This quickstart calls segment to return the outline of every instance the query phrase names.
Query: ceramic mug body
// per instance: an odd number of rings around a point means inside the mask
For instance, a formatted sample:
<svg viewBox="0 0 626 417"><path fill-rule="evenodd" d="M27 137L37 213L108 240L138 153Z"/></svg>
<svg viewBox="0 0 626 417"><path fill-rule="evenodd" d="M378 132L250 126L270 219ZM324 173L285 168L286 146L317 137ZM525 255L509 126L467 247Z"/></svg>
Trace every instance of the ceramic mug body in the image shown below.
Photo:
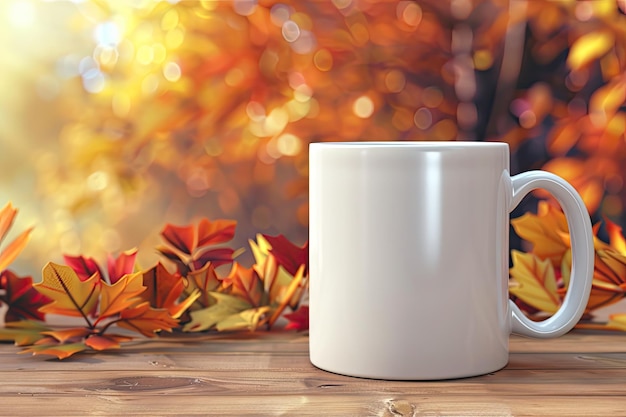
<svg viewBox="0 0 626 417"><path fill-rule="evenodd" d="M503 143L423 142L317 143L310 146L310 357L313 364L322 369L347 375L387 379L444 379L484 374L503 368L508 360L508 337L520 311L513 311L508 299L508 246L509 212L522 196L515 196L515 185L509 174L509 148ZM553 323L543 336L561 335L578 320L589 295L590 269L578 259L579 279L579 298L570 309L567 322ZM586 224L576 226L585 236L575 239L591 241L589 218ZM579 244L579 257L592 264L589 247ZM576 201L577 210L585 210L581 201Z"/></svg>

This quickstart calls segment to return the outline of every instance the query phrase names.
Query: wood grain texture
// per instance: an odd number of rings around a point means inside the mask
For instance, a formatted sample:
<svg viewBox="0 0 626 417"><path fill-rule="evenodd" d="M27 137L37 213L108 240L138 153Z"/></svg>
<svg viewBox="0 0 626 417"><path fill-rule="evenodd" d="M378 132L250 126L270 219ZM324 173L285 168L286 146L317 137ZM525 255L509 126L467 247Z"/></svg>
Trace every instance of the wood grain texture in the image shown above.
<svg viewBox="0 0 626 417"><path fill-rule="evenodd" d="M626 335L575 332L558 339L536 340L512 337L509 366L498 372L474 378L428 382L381 381L341 376L321 371L310 364L308 357L308 337L295 333L265 333L180 337L135 343L120 351L80 355L64 361L15 354L19 349L8 345L0 345L0 416L60 415L99 415L184 416L188 415L307 416L575 416L626 415Z"/></svg>

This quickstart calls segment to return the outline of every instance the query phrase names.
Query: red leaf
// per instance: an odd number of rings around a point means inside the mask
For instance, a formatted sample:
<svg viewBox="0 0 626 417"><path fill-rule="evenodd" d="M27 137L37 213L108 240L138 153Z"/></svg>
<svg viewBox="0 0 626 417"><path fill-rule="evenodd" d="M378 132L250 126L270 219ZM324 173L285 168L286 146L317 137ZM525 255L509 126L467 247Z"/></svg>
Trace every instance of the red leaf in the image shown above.
<svg viewBox="0 0 626 417"><path fill-rule="evenodd" d="M219 219L212 222L207 219L202 219L198 225L197 244L199 246L205 246L213 244L217 244L229 241L234 237L236 225L236 221Z"/></svg>
<svg viewBox="0 0 626 417"><path fill-rule="evenodd" d="M198 270L204 267L209 261L215 267L225 264L232 263L234 250L231 248L218 248L216 249L209 249L201 253L193 263L194 269Z"/></svg>
<svg viewBox="0 0 626 417"><path fill-rule="evenodd" d="M83 255L77 256L63 255L66 264L74 270L78 276L81 281L85 281L90 278L96 271L101 279L105 278L96 261L92 258L81 256Z"/></svg>
<svg viewBox="0 0 626 417"><path fill-rule="evenodd" d="M43 313L39 311L39 308L49 303L51 300L37 291L33 286L33 281L31 277L19 277L10 270L5 270L0 275L0 289L4 290L5 294L1 299L9 308L5 317L5 322L13 322L23 320L38 320L43 321L45 317Z"/></svg>
<svg viewBox="0 0 626 417"><path fill-rule="evenodd" d="M148 270L143 273L143 284L147 289L139 296L144 300L148 302L152 307L165 309L175 318L179 317L189 305L199 297L199 292L194 293L178 304L178 300L181 296L185 288L185 282L183 278L177 275L170 274L163 265L159 262L156 266Z"/></svg>
<svg viewBox="0 0 626 417"><path fill-rule="evenodd" d="M307 275L308 271L308 241L301 248L295 245L282 235L275 236L275 237L263 235L271 246L270 252L274 255L278 264L283 266L291 275L295 275L298 269L301 265L305 265L304 275Z"/></svg>
<svg viewBox="0 0 626 417"><path fill-rule="evenodd" d="M258 273L254 268L245 268L240 265L241 264L235 263L228 277L224 280L226 285L231 284L230 293L249 303L252 307L257 307L262 304L264 292L263 282Z"/></svg>
<svg viewBox="0 0 626 417"><path fill-rule="evenodd" d="M162 237L169 243L184 253L190 254L197 248L197 237L194 225L182 226L178 226L167 224L161 233Z"/></svg>
<svg viewBox="0 0 626 417"><path fill-rule="evenodd" d="M116 259L110 255L108 256L107 261L107 265L110 283L114 284L124 275L133 273L134 269L135 261L138 249L134 248L121 253Z"/></svg>
<svg viewBox="0 0 626 417"><path fill-rule="evenodd" d="M295 312L289 314L285 314L284 317L290 321L285 327L285 329L294 329L298 331L309 330L309 307L305 305L301 305Z"/></svg>

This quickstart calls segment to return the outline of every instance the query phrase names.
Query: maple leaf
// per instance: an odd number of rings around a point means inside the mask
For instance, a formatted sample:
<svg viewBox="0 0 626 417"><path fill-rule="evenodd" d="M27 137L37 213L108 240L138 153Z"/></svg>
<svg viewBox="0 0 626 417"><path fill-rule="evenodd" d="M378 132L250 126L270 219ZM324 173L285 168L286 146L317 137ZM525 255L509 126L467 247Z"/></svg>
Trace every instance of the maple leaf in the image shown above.
<svg viewBox="0 0 626 417"><path fill-rule="evenodd" d="M199 223L197 231L197 242L198 246L204 246L222 243L232 240L234 236L237 222L233 220L228 220L220 219L212 222L207 219L202 219Z"/></svg>
<svg viewBox="0 0 626 417"><path fill-rule="evenodd" d="M108 282L112 284L116 283L122 276L133 273L135 261L138 249L134 248L121 253L117 258L112 256L111 254L107 255L107 262ZM76 256L64 255L65 263L75 271L80 279L84 281L96 273L102 280L107 281L107 277L103 274L103 270L93 258L82 256Z"/></svg>
<svg viewBox="0 0 626 417"><path fill-rule="evenodd" d="M210 292L217 291L225 288L223 280L218 277L213 264L207 263L205 266L198 270L190 272L187 276L188 285L185 287L184 292L186 295L190 295L197 291L199 292L199 296L195 303L196 305L196 309L206 308L215 303L215 299L210 294Z"/></svg>
<svg viewBox="0 0 626 417"><path fill-rule="evenodd" d="M141 302L140 294L144 293L146 288L143 284L142 273L134 273L136 274L125 275L115 283L111 285L103 282L100 292L99 315L98 319L94 324L94 326L104 319L115 315Z"/></svg>
<svg viewBox="0 0 626 417"><path fill-rule="evenodd" d="M522 238L533 244L532 253L541 259L549 259L555 267L559 267L563 255L569 248L568 243L563 239L563 235L568 233L567 221L563 212L555 208L545 201L540 201L538 207L537 214L527 213L510 221L516 233Z"/></svg>
<svg viewBox="0 0 626 417"><path fill-rule="evenodd" d="M164 266L159 262L156 266L148 270L143 273L143 284L147 289L142 295L143 300L148 301L152 307L166 309L173 318L179 318L188 307L196 300L200 297L200 290L193 291L182 301L179 304L178 301L185 289L185 280L181 277L170 274Z"/></svg>
<svg viewBox="0 0 626 417"><path fill-rule="evenodd" d="M87 257L80 255L79 256L63 255L64 260L66 264L74 270L81 281L84 281L90 278L97 273L100 278L105 278L101 270L97 263L93 258Z"/></svg>
<svg viewBox="0 0 626 417"><path fill-rule="evenodd" d="M216 267L225 264L232 263L235 253L235 251L231 248L217 248L213 249L208 249L204 251L200 252L194 257L193 262L194 269L200 269L205 265L210 262Z"/></svg>
<svg viewBox="0 0 626 417"><path fill-rule="evenodd" d="M119 335L111 334L105 335L92 335L84 340L85 345L95 350L100 351L121 348L120 343L130 341L133 339L131 337Z"/></svg>
<svg viewBox="0 0 626 417"><path fill-rule="evenodd" d="M0 271L6 269L17 257L25 247L28 242L32 228L28 228L20 234L0 252ZM14 208L9 201L0 212L0 243L3 242L11 227L17 214L18 210Z"/></svg>
<svg viewBox="0 0 626 417"><path fill-rule="evenodd" d="M289 322L285 327L286 331L287 330L293 329L299 331L309 330L309 307L305 305L301 305L295 312L283 315Z"/></svg>
<svg viewBox="0 0 626 417"><path fill-rule="evenodd" d="M185 254L191 255L196 248L197 244L197 235L195 226L191 225L183 226L179 226L167 224L161 233L162 237L171 245Z"/></svg>
<svg viewBox="0 0 626 417"><path fill-rule="evenodd" d="M120 319L116 322L117 326L125 328L139 333L147 337L155 337L157 332L164 331L170 331L178 325L178 321L172 317L166 309L158 309L152 308L148 302L144 302L134 307L123 310L120 314Z"/></svg>
<svg viewBox="0 0 626 417"><path fill-rule="evenodd" d="M39 340L34 344L26 348L18 353L30 353L33 355L48 355L55 356L59 359L65 359L77 353L87 350L87 346L84 341L66 343L58 342L54 337L46 337Z"/></svg>
<svg viewBox="0 0 626 417"><path fill-rule="evenodd" d="M270 252L276 259L277 263L285 268L291 275L295 275L300 265L305 265L304 275L308 274L308 241L301 248L295 245L282 235L274 236L263 235L264 237L271 247Z"/></svg>
<svg viewBox="0 0 626 417"><path fill-rule="evenodd" d="M267 314L270 310L270 306L263 306L249 309L230 315L217 323L215 327L217 331L235 331L245 329L252 331L256 330L257 328L265 323Z"/></svg>
<svg viewBox="0 0 626 417"><path fill-rule="evenodd" d="M555 313L561 305L561 300L557 291L557 283L554 268L549 259L543 260L539 259L536 255L523 253L518 251L512 251L513 266L510 270L510 275L514 279L509 288L510 293L522 300L522 301L547 313Z"/></svg>
<svg viewBox="0 0 626 417"><path fill-rule="evenodd" d="M16 346L22 346L31 345L45 337L42 333L43 332L51 330L49 327L38 321L26 320L20 320L22 321L7 322L3 328L0 328L0 341L10 341L14 342Z"/></svg>
<svg viewBox="0 0 626 417"><path fill-rule="evenodd" d="M266 302L264 295L265 295L263 282L257 271L253 268L245 268L238 263L234 263L230 273L224 280L226 285L230 285L230 294L238 297L245 301L249 304L254 307L260 306Z"/></svg>
<svg viewBox="0 0 626 417"><path fill-rule="evenodd" d="M85 281L81 281L74 270L70 267L49 262L43 269L43 279L41 283L34 284L34 288L43 295L52 300L52 302L41 307L40 312L49 313L71 316L84 317L90 327L92 325L87 316L93 312L97 305L102 283L97 273Z"/></svg>
<svg viewBox="0 0 626 417"><path fill-rule="evenodd" d="M252 308L252 305L238 297L233 295L216 292L209 292L210 296L216 300L216 303L207 308L193 311L190 312L191 320L184 326L183 330L197 332L208 330L212 328L221 322L227 319L231 316Z"/></svg>
<svg viewBox="0 0 626 417"><path fill-rule="evenodd" d="M136 258L138 250L136 247L123 252L116 258L109 254L107 258L107 267L109 278L109 282L114 285L119 279L125 275L133 273Z"/></svg>
<svg viewBox="0 0 626 417"><path fill-rule="evenodd" d="M11 322L25 320L37 320L44 321L45 315L38 309L51 301L33 288L33 281L31 277L20 277L9 270L4 270L0 275L0 289L4 291L4 295L0 296L0 301L7 305L8 309L5 316L5 322Z"/></svg>

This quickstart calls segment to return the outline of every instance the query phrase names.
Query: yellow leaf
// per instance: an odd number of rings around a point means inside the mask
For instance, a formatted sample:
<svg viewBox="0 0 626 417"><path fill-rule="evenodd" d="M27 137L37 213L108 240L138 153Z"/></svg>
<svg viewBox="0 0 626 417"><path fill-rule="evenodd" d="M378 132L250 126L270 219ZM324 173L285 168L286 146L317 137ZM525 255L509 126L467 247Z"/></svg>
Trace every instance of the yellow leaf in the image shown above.
<svg viewBox="0 0 626 417"><path fill-rule="evenodd" d="M112 316L122 311L135 305L142 299L137 296L145 291L146 287L143 284L143 277L141 272L125 275L112 285L106 283L102 283L101 294L101 299L99 309L99 320Z"/></svg>
<svg viewBox="0 0 626 417"><path fill-rule="evenodd" d="M613 314L609 315L609 319L607 323L607 327L617 330L626 331L626 314L622 313L616 313L618 314Z"/></svg>
<svg viewBox="0 0 626 417"><path fill-rule="evenodd" d="M560 306L561 301L557 291L557 286L555 272L553 267L549 260L541 260L537 256L513 250L512 254L513 262L513 266L510 270L510 274L516 284L509 289L511 293L526 303L542 311L549 313L553 313L557 311Z"/></svg>
<svg viewBox="0 0 626 417"><path fill-rule="evenodd" d="M607 220L607 229L609 236L610 246L616 251L622 255L626 256L626 241L622 233L622 228L618 225L612 222Z"/></svg>
<svg viewBox="0 0 626 417"><path fill-rule="evenodd" d="M561 260L564 254L569 248L567 242L562 238L562 234L567 234L568 230L567 221L564 214L544 201L539 201L537 214L527 213L511 221L511 223L516 233L522 238L533 244L532 253L543 259L549 259L553 266L560 266Z"/></svg>
<svg viewBox="0 0 626 417"><path fill-rule="evenodd" d="M613 47L615 39L612 33L608 31L596 31L582 36L575 41L571 46L567 60L568 66L574 70L579 69L594 60L601 57L609 51L611 47Z"/></svg>
<svg viewBox="0 0 626 417"><path fill-rule="evenodd" d="M271 248L271 246L268 241L264 238L262 234L257 234L256 238L256 242L250 239L249 242L256 264L260 266L264 265L267 257Z"/></svg>
<svg viewBox="0 0 626 417"><path fill-rule="evenodd" d="M11 201L5 205L5 207L0 210L0 241L1 243L11 227L18 210L13 207Z"/></svg>
<svg viewBox="0 0 626 417"><path fill-rule="evenodd" d="M42 312L69 316L86 317L92 312L98 302L101 286L101 281L99 275L95 274L85 281L81 281L75 272L68 266L60 265L50 262L43 268L43 281L34 285L35 289L53 301L40 309Z"/></svg>
<svg viewBox="0 0 626 417"><path fill-rule="evenodd" d="M209 294L217 300L217 303L207 308L190 312L191 321L184 326L184 331L188 331L197 332L207 330L211 328L220 322L232 315L251 308L252 305L238 297L232 295L215 292Z"/></svg>
<svg viewBox="0 0 626 417"><path fill-rule="evenodd" d="M10 243L0 254L0 271L6 269L15 259L24 248L28 242L32 228L29 228L23 232Z"/></svg>

